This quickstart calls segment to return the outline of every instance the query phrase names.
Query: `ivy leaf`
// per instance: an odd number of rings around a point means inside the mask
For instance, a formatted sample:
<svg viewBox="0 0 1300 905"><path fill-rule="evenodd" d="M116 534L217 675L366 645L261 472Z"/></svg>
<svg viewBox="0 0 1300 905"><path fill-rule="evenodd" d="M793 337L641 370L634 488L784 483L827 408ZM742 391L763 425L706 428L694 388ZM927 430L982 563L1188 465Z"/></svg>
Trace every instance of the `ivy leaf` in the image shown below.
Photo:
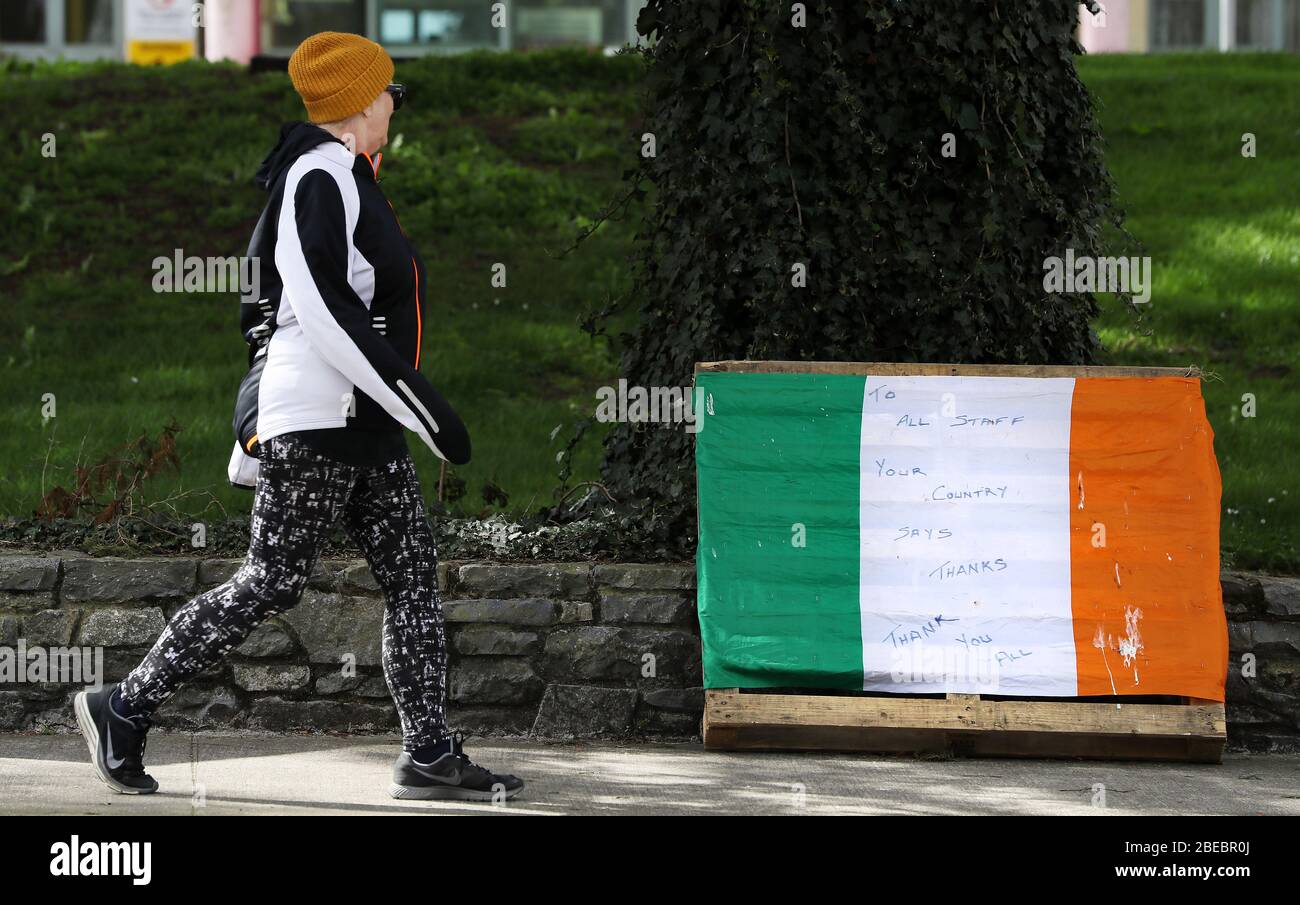
<svg viewBox="0 0 1300 905"><path fill-rule="evenodd" d="M971 103L963 103L961 107L958 119L958 124L964 131L975 131L979 124L979 114Z"/></svg>

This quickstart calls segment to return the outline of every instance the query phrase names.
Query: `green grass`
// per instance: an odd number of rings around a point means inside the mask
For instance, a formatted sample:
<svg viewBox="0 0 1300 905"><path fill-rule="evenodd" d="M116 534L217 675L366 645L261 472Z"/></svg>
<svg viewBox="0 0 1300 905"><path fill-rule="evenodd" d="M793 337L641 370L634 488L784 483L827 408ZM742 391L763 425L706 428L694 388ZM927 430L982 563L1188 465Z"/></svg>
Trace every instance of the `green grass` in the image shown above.
<svg viewBox="0 0 1300 905"><path fill-rule="evenodd" d="M1099 103L1108 164L1118 184L1128 228L1153 262L1152 294L1140 321L1109 299L1098 330L1109 349L1107 363L1201 367L1211 375L1202 383L1224 485L1223 539L1226 562L1248 568L1300 571L1300 483L1297 478L1300 408L1300 122L1300 58L1286 55L1162 55L1085 57L1078 68ZM1255 134L1257 157L1242 157L1242 134ZM1256 418L1242 416L1243 394L1255 395Z"/></svg>
<svg viewBox="0 0 1300 905"><path fill-rule="evenodd" d="M145 499L176 498L181 511L198 512L214 499L232 513L247 511L252 497L225 482L233 394L244 369L237 294L163 294L152 292L152 260L178 249L201 257L243 254L266 195L250 179L286 119L303 118L301 107L283 74L251 76L231 65L191 63L162 72L115 65L43 65L33 74L0 74L0 104L20 130L0 147L0 197L8 214L0 225L0 367L8 401L0 409L0 514L29 515L51 486L71 484L75 464L93 462L140 433L155 435L173 417L183 428L177 442L182 473L151 478ZM591 414L595 390L615 373L615 353L578 330L579 317L625 287L625 256L633 223L610 223L568 256L559 256L617 188L621 162L630 154L638 64L572 51L510 60L488 54L403 65L398 74L411 86L411 100L393 120L381 170L384 188L427 265L430 308L425 322L422 371L459 408L476 447L472 464L454 471L468 489L456 512L484 514L482 487L490 481L510 494L507 510L519 514L553 502L560 453L575 420ZM576 475L595 475L600 431L577 450ZM439 470L433 455L410 439L430 495ZM41 156L41 137L49 131L57 140L55 157ZM492 266L506 266L506 287L492 287ZM57 416L42 418L44 394L53 394Z"/></svg>
<svg viewBox="0 0 1300 905"><path fill-rule="evenodd" d="M0 514L27 515L51 485L70 482L74 463L93 461L129 439L177 419L183 473L151 479L148 500L192 493L177 505L195 513L212 497L233 513L246 512L251 498L224 481L232 394L243 371L235 295L162 295L150 292L151 260L178 247L198 256L242 254L265 195L249 181L282 121L302 114L284 75L250 76L234 66L190 63L163 72L111 64L41 66L32 74L0 71L0 100L11 128L0 157L0 366L8 401L0 409ZM429 267L430 308L421 367L461 410L475 439L475 462L455 471L469 487L461 512L486 512L479 491L490 480L508 491L514 514L550 502L559 451L574 421L591 413L595 389L616 375L615 353L577 330L580 315L626 287L636 215L608 224L570 256L555 257L619 189L619 175L636 153L638 64L577 51L518 55L476 54L401 64L398 76L412 87L411 104L396 116L383 166L384 187ZM1300 197L1300 58L1280 56L1155 55L1082 58L1080 73L1100 103L1100 118L1130 231L1154 263L1154 287L1141 321L1106 297L1100 329L1110 363L1203 367L1211 376L1203 384L1224 480L1224 559L1235 566L1300 572L1300 495L1294 476L1300 417ZM577 478L594 475L600 448L593 439L580 447ZM436 480L436 460L412 442L426 485ZM1239 152L1244 131L1257 136L1258 157L1246 160ZM40 139L48 131L59 140L56 158L42 157ZM57 399L57 417L44 423L40 407L47 392ZM508 287L492 289L491 266L507 266ZM1241 396L1256 396L1258 417L1242 418Z"/></svg>

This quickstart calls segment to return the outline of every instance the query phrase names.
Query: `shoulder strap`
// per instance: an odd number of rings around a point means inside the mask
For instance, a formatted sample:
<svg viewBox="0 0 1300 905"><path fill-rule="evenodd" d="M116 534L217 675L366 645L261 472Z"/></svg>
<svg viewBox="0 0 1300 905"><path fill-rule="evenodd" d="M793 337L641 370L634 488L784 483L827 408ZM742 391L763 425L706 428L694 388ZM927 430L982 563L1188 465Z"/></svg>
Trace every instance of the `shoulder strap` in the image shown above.
<svg viewBox="0 0 1300 905"><path fill-rule="evenodd" d="M260 296L261 280L252 295L241 295L240 321L241 331L248 346L248 357L250 368L258 355L263 352L275 329L276 311L271 300ZM257 271L260 275L262 256L257 252L262 243L265 226L272 201L268 201L263 208L253 232L244 261L258 260Z"/></svg>

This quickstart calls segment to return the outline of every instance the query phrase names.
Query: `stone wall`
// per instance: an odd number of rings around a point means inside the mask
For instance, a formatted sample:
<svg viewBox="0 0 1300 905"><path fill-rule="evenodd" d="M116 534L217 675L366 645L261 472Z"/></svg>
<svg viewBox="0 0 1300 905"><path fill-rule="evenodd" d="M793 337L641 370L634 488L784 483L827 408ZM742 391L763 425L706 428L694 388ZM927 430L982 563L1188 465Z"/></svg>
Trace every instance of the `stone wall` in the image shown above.
<svg viewBox="0 0 1300 905"><path fill-rule="evenodd" d="M438 567L450 646L450 724L471 734L531 734L546 738L628 737L665 739L698 737L703 701L694 566L582 563L520 564L447 562ZM384 600L366 565L360 559L320 561L299 605L262 625L229 657L182 688L158 714L161 727L190 729L397 731L398 721L379 663ZM95 648L103 651L104 681L118 680L146 653L172 614L196 593L226 581L241 560L159 557L140 559L94 558L78 553L0 553L0 648ZM1300 748L1300 580L1227 572L1223 578L1231 648L1227 712L1231 742L1255 749ZM69 701L79 686L41 681L0 681L0 729L74 728Z"/></svg>
<svg viewBox="0 0 1300 905"><path fill-rule="evenodd" d="M1245 573L1226 572L1222 577L1225 610L1228 618L1230 660L1226 684L1227 712L1230 743L1256 750L1300 750L1300 579Z"/></svg>
<svg viewBox="0 0 1300 905"><path fill-rule="evenodd" d="M449 715L452 725L472 734L529 734L557 738L627 736L686 738L698 735L703 702L698 624L695 615L693 565L439 563L439 579L449 638ZM320 561L298 606L265 622L230 656L183 687L158 713L158 725L174 728L319 729L346 731L398 731L399 725L380 664L383 597L363 560ZM199 591L221 584L236 571L242 560L92 558L75 554L0 554L0 645L103 648L104 681L120 680L148 650L173 613ZM75 726L69 701L80 686L32 682L0 685L0 729Z"/></svg>

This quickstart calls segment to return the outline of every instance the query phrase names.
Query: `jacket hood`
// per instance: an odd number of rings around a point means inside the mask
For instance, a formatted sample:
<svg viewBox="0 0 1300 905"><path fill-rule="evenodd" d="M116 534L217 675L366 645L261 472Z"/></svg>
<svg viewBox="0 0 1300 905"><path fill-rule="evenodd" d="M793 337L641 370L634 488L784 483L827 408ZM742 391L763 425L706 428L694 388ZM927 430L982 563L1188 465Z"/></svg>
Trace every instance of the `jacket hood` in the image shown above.
<svg viewBox="0 0 1300 905"><path fill-rule="evenodd" d="M292 121L282 125L277 145L266 155L254 178L255 183L269 192L278 179L293 163L299 157L324 142L333 141L343 145L342 141L327 131L316 125L306 121Z"/></svg>

